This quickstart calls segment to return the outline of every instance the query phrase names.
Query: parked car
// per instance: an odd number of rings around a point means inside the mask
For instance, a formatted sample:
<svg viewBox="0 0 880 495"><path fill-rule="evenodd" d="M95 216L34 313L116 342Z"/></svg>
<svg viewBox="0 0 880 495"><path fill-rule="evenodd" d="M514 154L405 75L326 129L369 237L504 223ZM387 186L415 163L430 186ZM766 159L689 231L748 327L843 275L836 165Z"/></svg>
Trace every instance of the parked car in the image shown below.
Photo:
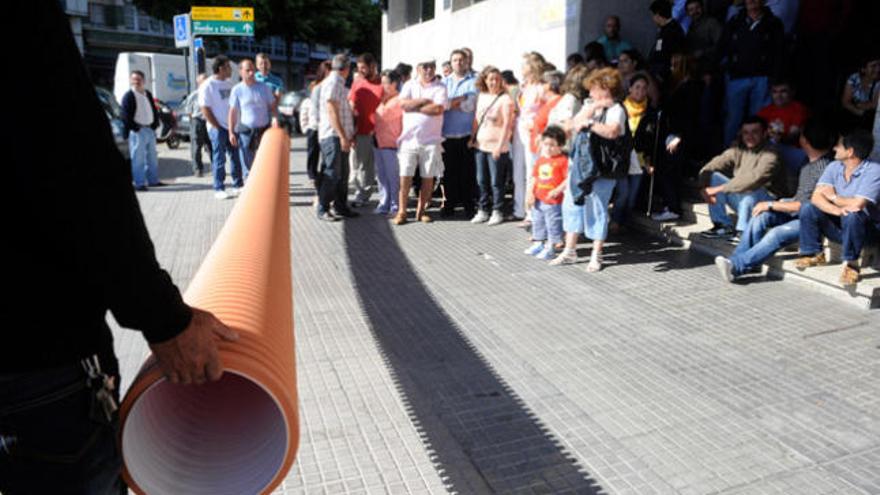
<svg viewBox="0 0 880 495"><path fill-rule="evenodd" d="M190 126L191 116L194 111L197 104L198 92L194 91L187 96L177 107L174 111L176 118L175 134L180 138L186 141L190 141Z"/></svg>
<svg viewBox="0 0 880 495"><path fill-rule="evenodd" d="M121 106L116 100L112 92L104 88L96 87L95 89L97 97L103 108L110 124L112 134L117 147L125 159L129 159L130 157L128 141L125 137Z"/></svg>
<svg viewBox="0 0 880 495"><path fill-rule="evenodd" d="M278 109L279 124L287 129L290 134L300 134L302 131L299 122L299 109L302 102L309 96L306 90L290 91L283 95L279 102Z"/></svg>

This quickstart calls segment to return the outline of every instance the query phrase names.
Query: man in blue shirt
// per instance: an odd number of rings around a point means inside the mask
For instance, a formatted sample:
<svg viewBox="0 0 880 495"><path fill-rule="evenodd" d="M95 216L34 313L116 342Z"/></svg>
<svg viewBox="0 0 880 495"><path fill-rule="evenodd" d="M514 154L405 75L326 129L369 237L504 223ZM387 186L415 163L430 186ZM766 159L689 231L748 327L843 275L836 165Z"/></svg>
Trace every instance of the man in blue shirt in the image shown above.
<svg viewBox="0 0 880 495"><path fill-rule="evenodd" d="M232 88L229 99L228 129L230 130L230 144L238 149L240 161L244 168L245 179L251 168L257 147L264 131L270 124L277 125L277 118L275 104L275 99L269 86L256 80L254 63L250 60L245 59L240 62L240 71L241 81Z"/></svg>
<svg viewBox="0 0 880 495"><path fill-rule="evenodd" d="M444 81L447 89L448 99L447 107L443 117L443 158L445 168L443 182L446 199L440 216L452 217L455 207L462 206L468 219L475 214L475 188L476 182L474 152L468 146L474 122L477 92L475 86L476 76L470 70L468 53L461 49L452 50L450 61L453 71Z"/></svg>
<svg viewBox="0 0 880 495"><path fill-rule="evenodd" d="M284 82L279 76L270 72L271 66L271 62L268 55L264 53L258 53L256 56L256 67L258 71L255 76L257 81L266 84L271 90L275 98L275 107L278 103L285 90Z"/></svg>
<svg viewBox="0 0 880 495"><path fill-rule="evenodd" d="M620 37L621 24L620 17L613 15L606 18L604 26L604 35L595 40L603 46L605 53L606 59L613 64L616 64L621 53L626 50L632 49L632 45Z"/></svg>
<svg viewBox="0 0 880 495"><path fill-rule="evenodd" d="M865 242L877 236L880 225L880 164L866 160L873 147L873 138L867 131L857 130L839 140L834 149L836 161L828 165L818 182L810 203L803 204L799 214L801 222L800 239L800 256L795 265L800 270L827 263L822 248L822 235L842 244L844 265L840 281L845 286L857 284L859 277L858 260Z"/></svg>

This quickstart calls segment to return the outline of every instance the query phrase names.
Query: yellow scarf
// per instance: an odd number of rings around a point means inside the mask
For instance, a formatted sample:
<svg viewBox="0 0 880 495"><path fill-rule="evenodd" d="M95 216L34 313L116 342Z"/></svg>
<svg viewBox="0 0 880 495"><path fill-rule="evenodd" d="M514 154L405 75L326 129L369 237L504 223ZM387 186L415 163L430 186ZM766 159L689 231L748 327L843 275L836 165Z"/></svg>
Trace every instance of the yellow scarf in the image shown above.
<svg viewBox="0 0 880 495"><path fill-rule="evenodd" d="M631 133L635 133L642 118L647 109L648 102L647 98L644 102L640 103L634 101L629 98L626 98L623 103L628 115L628 121Z"/></svg>

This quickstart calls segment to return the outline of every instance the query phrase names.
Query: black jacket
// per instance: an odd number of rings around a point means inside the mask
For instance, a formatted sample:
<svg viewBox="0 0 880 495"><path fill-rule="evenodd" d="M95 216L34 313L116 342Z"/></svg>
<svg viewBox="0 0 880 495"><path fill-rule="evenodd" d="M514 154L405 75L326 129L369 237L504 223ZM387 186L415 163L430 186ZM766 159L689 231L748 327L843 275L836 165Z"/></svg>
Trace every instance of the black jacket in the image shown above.
<svg viewBox="0 0 880 495"><path fill-rule="evenodd" d="M129 90L123 96L121 104L122 112L122 117L125 128L124 134L126 139L131 131L137 132L142 127L135 122L134 118L137 108L137 99L134 94L134 90ZM145 90L146 96L150 104L150 109L153 116L150 127L155 130L160 126L159 113L154 103L155 100L149 90Z"/></svg>
<svg viewBox="0 0 880 495"><path fill-rule="evenodd" d="M115 145L105 113L99 103L71 33L69 22L57 2L16 2L10 6L16 19L29 19L39 36L34 37L28 51L43 71L42 75L20 88L25 93L10 102L10 112L20 120L10 130L10 183L15 184L2 199L7 235L3 245L5 263L2 280L9 290L3 299L5 322L0 331L0 373L23 372L76 363L80 359L95 353L112 356L112 337L105 320L108 309L122 326L141 330L149 342L162 342L179 334L190 322L192 314L168 274L158 264L131 182L131 171ZM44 115L62 115L75 124L47 138ZM39 101L37 111L30 106Z"/></svg>
<svg viewBox="0 0 880 495"><path fill-rule="evenodd" d="M671 69L671 59L673 54L678 53L685 53L687 50L687 40L683 29L677 21L672 20L668 23L659 29L652 49L648 58L648 66L651 73L663 83L667 80Z"/></svg>
<svg viewBox="0 0 880 495"><path fill-rule="evenodd" d="M784 27L782 21L771 12L770 8L764 7L762 17L753 28L752 21L744 8L727 23L720 43L719 50L720 55L726 58L726 66L728 73L732 79L764 76L771 78L776 78L782 74L784 51Z"/></svg>

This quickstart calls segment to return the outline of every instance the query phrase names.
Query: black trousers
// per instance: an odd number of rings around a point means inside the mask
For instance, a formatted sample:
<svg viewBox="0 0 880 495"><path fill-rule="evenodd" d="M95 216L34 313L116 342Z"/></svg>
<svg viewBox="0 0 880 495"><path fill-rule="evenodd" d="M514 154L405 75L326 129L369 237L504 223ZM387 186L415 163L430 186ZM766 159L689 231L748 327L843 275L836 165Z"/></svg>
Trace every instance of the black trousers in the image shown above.
<svg viewBox="0 0 880 495"><path fill-rule="evenodd" d="M471 136L466 136L459 138L446 138L443 143L443 153L444 169L443 184L445 188L446 199L445 208L450 209L460 206L467 211L475 211L476 185L476 174L474 150L467 146Z"/></svg>
<svg viewBox="0 0 880 495"><path fill-rule="evenodd" d="M320 157L320 146L318 140L318 131L310 129L306 131L307 155L307 174L310 180L315 180L318 174L318 169Z"/></svg>
<svg viewBox="0 0 880 495"><path fill-rule="evenodd" d="M207 128L206 121L197 117L195 120L195 139L193 140L194 152L194 171L196 172L204 170L201 151L203 146L206 148L209 156L212 156L212 148L210 139Z"/></svg>
<svg viewBox="0 0 880 495"><path fill-rule="evenodd" d="M116 441L118 430L118 411L110 421L97 421L90 416L90 406L94 392L86 386L86 373L77 365L13 375L0 375L0 492L9 495L42 493L116 495L128 493L121 476L122 457ZM102 359L102 368L116 370L115 358ZM119 376L114 372L115 383L119 383ZM118 402L118 387L113 394Z"/></svg>

